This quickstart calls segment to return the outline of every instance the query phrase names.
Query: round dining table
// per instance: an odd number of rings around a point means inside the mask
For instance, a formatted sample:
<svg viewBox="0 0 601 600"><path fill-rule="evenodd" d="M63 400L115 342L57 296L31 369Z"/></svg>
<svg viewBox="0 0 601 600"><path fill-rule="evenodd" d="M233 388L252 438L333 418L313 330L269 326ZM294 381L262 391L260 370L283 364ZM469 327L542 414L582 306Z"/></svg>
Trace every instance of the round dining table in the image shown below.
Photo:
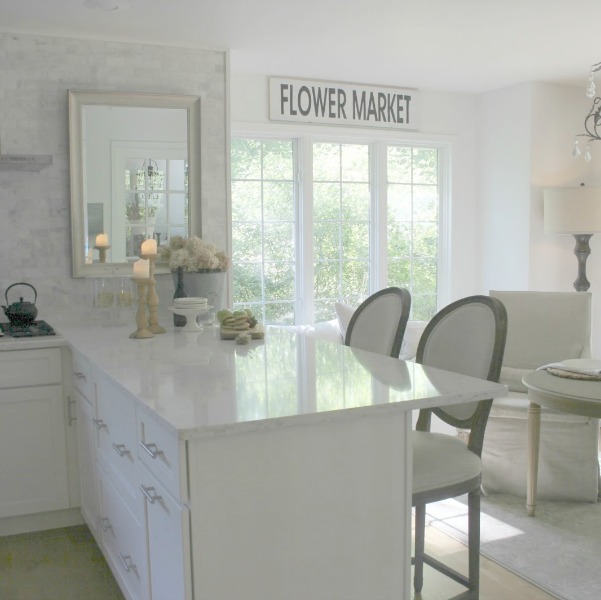
<svg viewBox="0 0 601 600"><path fill-rule="evenodd" d="M529 516L535 516L540 438L541 406L552 410L581 415L593 418L601 418L601 380L577 379L575 375L567 374L563 376L556 375L544 370L537 370L527 374L522 380L528 391L528 396L530 401L528 413L528 460L527 483L527 512Z"/></svg>

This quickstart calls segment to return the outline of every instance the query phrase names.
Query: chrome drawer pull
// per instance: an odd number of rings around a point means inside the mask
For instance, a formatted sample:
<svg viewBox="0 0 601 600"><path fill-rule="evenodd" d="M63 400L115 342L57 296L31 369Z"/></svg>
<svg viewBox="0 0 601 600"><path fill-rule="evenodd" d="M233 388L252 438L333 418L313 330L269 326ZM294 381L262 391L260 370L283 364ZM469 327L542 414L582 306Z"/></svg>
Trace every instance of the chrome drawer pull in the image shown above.
<svg viewBox="0 0 601 600"><path fill-rule="evenodd" d="M164 455L164 452L162 450L158 450L157 446L155 443L145 444L144 442L140 441L139 443L142 448L151 456L151 458L155 459L160 455Z"/></svg>
<svg viewBox="0 0 601 600"><path fill-rule="evenodd" d="M162 497L156 493L155 487L145 487L144 485L140 485L140 488L145 497L148 499L151 504L153 504L157 501L162 501Z"/></svg>
<svg viewBox="0 0 601 600"><path fill-rule="evenodd" d="M93 417L92 421L98 430L103 429L101 428L106 428L107 426L102 419L94 419Z"/></svg>
<svg viewBox="0 0 601 600"><path fill-rule="evenodd" d="M86 380L86 376L83 373L79 372L75 372L74 375L75 375L77 379L82 380L80 379Z"/></svg>
<svg viewBox="0 0 601 600"><path fill-rule="evenodd" d="M126 572L128 572L131 570L136 570L136 567L130 555L125 555L125 556L120 553L118 553L119 558Z"/></svg>
<svg viewBox="0 0 601 600"><path fill-rule="evenodd" d="M76 403L76 401L71 399L71 396L68 396L67 401L67 414L68 426L71 427L73 423L73 422L77 420L77 417L73 415L73 411L72 408Z"/></svg>
<svg viewBox="0 0 601 600"><path fill-rule="evenodd" d="M101 529L105 532L112 529L112 526L108 518L101 518L100 521L100 525Z"/></svg>
<svg viewBox="0 0 601 600"><path fill-rule="evenodd" d="M113 449L117 452L120 457L122 457L130 454L130 452L124 444L119 444L113 443L112 445Z"/></svg>

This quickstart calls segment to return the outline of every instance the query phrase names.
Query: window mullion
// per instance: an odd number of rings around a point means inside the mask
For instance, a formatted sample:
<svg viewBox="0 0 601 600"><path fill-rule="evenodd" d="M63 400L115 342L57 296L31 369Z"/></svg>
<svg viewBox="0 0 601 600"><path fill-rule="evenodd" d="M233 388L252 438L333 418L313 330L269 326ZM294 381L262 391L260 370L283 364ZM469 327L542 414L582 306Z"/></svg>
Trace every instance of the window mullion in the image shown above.
<svg viewBox="0 0 601 600"><path fill-rule="evenodd" d="M388 188L387 173L387 145L383 142L376 142L371 146L370 161L370 187L372 216L371 220L370 241L370 292L372 293L388 285L387 238L387 224L388 220L387 207L387 192Z"/></svg>
<svg viewBox="0 0 601 600"><path fill-rule="evenodd" d="M313 281L314 277L313 254L313 190L312 141L310 137L304 136L297 140L297 150L295 163L297 187L296 237L299 241L296 250L296 261L297 267L295 278L297 288L296 299L297 322L304 323L312 323L314 319L314 292Z"/></svg>

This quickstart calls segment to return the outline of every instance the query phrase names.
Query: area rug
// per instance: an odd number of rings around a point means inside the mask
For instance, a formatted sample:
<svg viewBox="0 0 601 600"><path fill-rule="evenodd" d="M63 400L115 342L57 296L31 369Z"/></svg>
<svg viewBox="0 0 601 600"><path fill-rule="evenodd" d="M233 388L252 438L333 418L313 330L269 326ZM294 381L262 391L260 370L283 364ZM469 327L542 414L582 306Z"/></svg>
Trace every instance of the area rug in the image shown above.
<svg viewBox="0 0 601 600"><path fill-rule="evenodd" d="M560 600L601 600L601 501L595 504L590 503L539 501L534 519L526 515L525 499L509 495L497 494L482 498L481 515L481 554L545 591ZM433 526L463 543L467 544L467 497L429 504L427 511L427 520Z"/></svg>

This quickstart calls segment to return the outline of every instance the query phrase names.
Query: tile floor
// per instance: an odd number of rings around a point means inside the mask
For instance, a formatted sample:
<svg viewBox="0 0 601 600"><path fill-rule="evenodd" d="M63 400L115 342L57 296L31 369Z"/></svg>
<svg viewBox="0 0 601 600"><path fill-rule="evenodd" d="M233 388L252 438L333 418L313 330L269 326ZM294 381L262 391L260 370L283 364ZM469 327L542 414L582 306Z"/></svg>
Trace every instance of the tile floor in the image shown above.
<svg viewBox="0 0 601 600"><path fill-rule="evenodd" d="M0 600L125 600L88 528L83 525L78 526L10 536L0 537Z"/></svg>
<svg viewBox="0 0 601 600"><path fill-rule="evenodd" d="M0 537L0 600L125 600L86 525L25 534ZM553 600L553 598L487 559L481 558L481 600L506 600L510 598L522 600ZM428 527L426 535L430 550L434 555L460 569L464 569L468 554L464 546L434 528ZM421 596L415 596L415 600L444 600L465 589L426 567L424 574L424 588Z"/></svg>

